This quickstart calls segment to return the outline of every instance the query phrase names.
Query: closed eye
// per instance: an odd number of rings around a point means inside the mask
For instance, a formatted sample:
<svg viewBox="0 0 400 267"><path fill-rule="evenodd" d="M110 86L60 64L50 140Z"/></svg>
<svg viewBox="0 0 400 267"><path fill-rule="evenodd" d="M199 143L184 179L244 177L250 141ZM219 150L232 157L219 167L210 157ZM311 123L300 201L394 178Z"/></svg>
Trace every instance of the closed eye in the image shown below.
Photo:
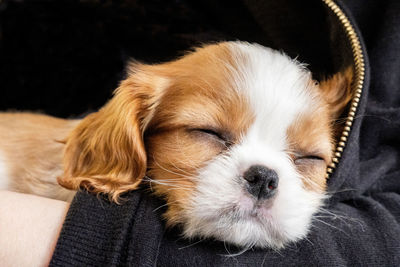
<svg viewBox="0 0 400 267"><path fill-rule="evenodd" d="M299 156L294 159L294 163L296 164L313 163L320 163L325 162L325 159L323 157L316 155L305 155L303 156Z"/></svg>
<svg viewBox="0 0 400 267"><path fill-rule="evenodd" d="M299 157L304 159L319 160L325 160L321 157L316 155L307 155L305 156Z"/></svg>
<svg viewBox="0 0 400 267"><path fill-rule="evenodd" d="M224 141L226 141L223 135L215 130L211 129L206 129L208 128L202 129L204 128L200 128L198 129L194 129L192 130L207 134L208 135L210 135Z"/></svg>
<svg viewBox="0 0 400 267"><path fill-rule="evenodd" d="M196 134L201 136L207 139L216 141L216 143L222 144L225 148L229 148L233 143L232 139L228 136L230 135L224 132L220 131L219 131L214 128L190 128L189 131Z"/></svg>

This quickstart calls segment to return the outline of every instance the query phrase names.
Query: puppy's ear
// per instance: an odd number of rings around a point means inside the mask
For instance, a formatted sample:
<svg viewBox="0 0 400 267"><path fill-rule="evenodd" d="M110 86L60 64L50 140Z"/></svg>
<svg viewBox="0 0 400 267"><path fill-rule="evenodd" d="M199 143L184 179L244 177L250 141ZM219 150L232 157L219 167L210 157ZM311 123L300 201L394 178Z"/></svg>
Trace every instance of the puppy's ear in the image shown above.
<svg viewBox="0 0 400 267"><path fill-rule="evenodd" d="M64 153L64 175L58 178L58 182L66 188L75 190L82 188L94 193L106 193L112 201L118 202L119 196L123 193L137 188L145 174L146 170L147 159L143 139L143 135L147 125L150 121L161 98L163 89L167 86L167 79L158 76L151 71L152 67L136 64L130 66L130 76L120 84L113 97L106 105L97 112L89 115L81 121L68 137Z"/></svg>
<svg viewBox="0 0 400 267"><path fill-rule="evenodd" d="M352 88L351 88L354 72L352 67L345 68L346 69L335 74L331 77L320 82L320 87L323 97L328 104L331 115L332 120L338 119L352 98Z"/></svg>

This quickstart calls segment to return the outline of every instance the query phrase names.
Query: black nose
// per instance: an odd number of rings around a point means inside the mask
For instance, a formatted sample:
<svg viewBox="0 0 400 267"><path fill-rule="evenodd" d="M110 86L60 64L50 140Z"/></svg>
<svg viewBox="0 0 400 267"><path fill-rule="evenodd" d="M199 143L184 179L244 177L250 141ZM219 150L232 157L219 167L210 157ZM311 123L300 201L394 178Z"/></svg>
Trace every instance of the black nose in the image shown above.
<svg viewBox="0 0 400 267"><path fill-rule="evenodd" d="M244 174L243 178L248 181L247 189L249 193L259 199L266 199L272 197L276 193L279 180L278 176L276 172L264 166L258 165L251 166Z"/></svg>

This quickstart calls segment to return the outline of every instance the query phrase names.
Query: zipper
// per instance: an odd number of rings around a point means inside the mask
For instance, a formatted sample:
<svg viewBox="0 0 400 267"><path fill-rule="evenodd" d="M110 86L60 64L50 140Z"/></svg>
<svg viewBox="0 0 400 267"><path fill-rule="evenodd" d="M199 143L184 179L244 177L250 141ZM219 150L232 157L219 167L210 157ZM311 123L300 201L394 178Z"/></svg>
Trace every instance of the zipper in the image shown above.
<svg viewBox="0 0 400 267"><path fill-rule="evenodd" d="M352 126L358 106L362 93L365 75L365 68L364 57L359 38L354 28L345 14L337 4L332 0L322 0L331 10L338 18L343 27L351 45L355 67L355 77L352 83L352 89L354 93L353 97L350 104L350 109L347 117L345 122L345 126L338 143L336 145L331 163L328 166L326 172L326 178L328 179L335 169L340 160L343 151L347 144L348 137L351 130Z"/></svg>

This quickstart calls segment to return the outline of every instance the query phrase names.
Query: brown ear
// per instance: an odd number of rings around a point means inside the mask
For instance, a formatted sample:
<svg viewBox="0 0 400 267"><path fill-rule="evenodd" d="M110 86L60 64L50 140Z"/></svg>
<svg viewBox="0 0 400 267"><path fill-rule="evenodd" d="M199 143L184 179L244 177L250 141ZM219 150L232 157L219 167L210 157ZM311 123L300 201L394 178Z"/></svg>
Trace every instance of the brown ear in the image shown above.
<svg viewBox="0 0 400 267"><path fill-rule="evenodd" d="M333 120L338 119L343 112L345 108L352 98L352 88L351 88L354 72L352 67L345 68L346 69L335 74L331 77L320 82L320 88L323 96L329 107L331 114L331 119Z"/></svg>
<svg viewBox="0 0 400 267"><path fill-rule="evenodd" d="M157 105L161 98L161 87L165 86L166 80L151 74L151 66L140 66L136 65L131 67L130 77L121 83L120 87L116 90L113 98L101 109L83 119L71 133L67 140L64 155L64 175L58 178L58 182L66 188L76 190L82 187L91 192L108 194L111 200L118 202L119 196L123 193L137 188L146 172L147 159L143 139L143 133L154 112Z"/></svg>

